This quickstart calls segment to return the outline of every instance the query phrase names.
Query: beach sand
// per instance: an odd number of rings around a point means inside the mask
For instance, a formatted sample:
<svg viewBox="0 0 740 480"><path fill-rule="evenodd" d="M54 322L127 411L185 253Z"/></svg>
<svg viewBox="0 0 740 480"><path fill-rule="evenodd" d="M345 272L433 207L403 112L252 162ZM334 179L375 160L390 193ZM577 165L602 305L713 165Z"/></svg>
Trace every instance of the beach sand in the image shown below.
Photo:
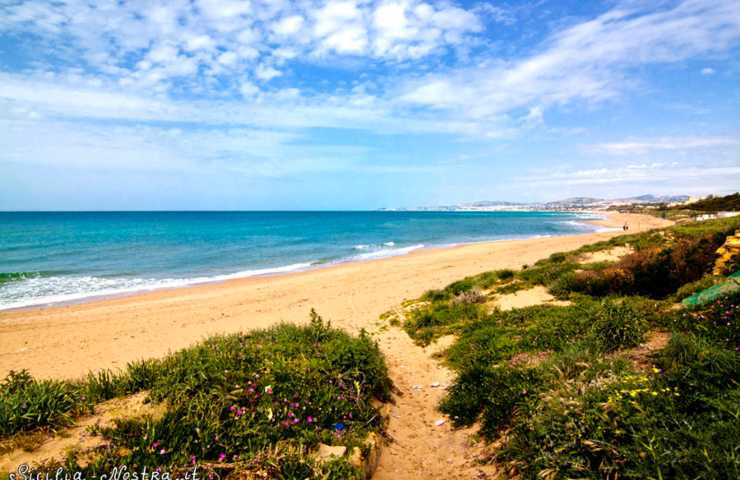
<svg viewBox="0 0 740 480"><path fill-rule="evenodd" d="M406 299L416 298L428 289L442 287L465 276L499 268L520 268L554 252L570 250L623 232L616 231L570 236L491 242L416 251L406 256L344 264L309 271L269 277L249 278L88 302L83 304L0 312L0 376L11 370L26 368L36 377L74 378L93 370L124 367L127 362L142 358L158 357L190 345L212 334L233 332L268 326L280 322L306 322L312 307L333 325L355 332L375 326L380 314ZM595 222L603 226L621 226L627 221L631 232L663 226L669 222L649 216L610 213L608 220Z"/></svg>
<svg viewBox="0 0 740 480"><path fill-rule="evenodd" d="M455 429L436 408L455 375L432 355L455 339L451 336L427 348L418 347L402 330L379 323L379 315L408 299L418 298L425 290L442 287L466 276L498 268L518 268L559 251L565 251L621 234L619 230L573 236L492 242L418 251L406 256L336 266L280 276L245 279L64 306L0 313L0 376L9 370L26 368L39 377L73 378L95 369L124 367L130 360L159 356L192 344L212 334L235 332L268 326L282 321L305 322L312 307L336 326L355 332L365 328L375 337L387 359L390 374L398 393L389 409L388 439L373 478L379 480L400 480L497 478L497 465L481 461L492 447L472 440L475 429ZM61 458L69 444L84 445L86 440L78 440L84 427L98 418L80 418L76 425L57 435L51 435L37 451L29 453L19 449L0 456L0 471L14 469L20 462L50 457ZM612 214L600 225L608 227L630 224L630 232L664 226L670 223L650 216ZM550 298L542 288L500 300L514 305L537 303Z"/></svg>

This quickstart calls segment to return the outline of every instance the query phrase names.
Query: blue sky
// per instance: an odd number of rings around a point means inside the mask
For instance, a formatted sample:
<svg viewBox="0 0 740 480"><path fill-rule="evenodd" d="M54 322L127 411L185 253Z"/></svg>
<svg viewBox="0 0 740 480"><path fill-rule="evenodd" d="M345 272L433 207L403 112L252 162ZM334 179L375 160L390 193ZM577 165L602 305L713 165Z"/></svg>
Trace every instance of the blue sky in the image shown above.
<svg viewBox="0 0 740 480"><path fill-rule="evenodd" d="M353 209L441 204L480 200L541 201L577 195L616 197L646 193L697 194L731 192L740 188L740 3L736 0L465 2L406 0L261 1L249 0L95 1L3 2L0 11L0 209Z"/></svg>

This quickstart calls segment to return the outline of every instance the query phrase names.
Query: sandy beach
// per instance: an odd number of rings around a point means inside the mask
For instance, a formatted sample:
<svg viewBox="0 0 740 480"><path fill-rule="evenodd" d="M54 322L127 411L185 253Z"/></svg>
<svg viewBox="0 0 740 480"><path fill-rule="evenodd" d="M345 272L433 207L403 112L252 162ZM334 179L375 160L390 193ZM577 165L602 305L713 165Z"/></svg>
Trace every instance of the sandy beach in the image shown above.
<svg viewBox="0 0 740 480"><path fill-rule="evenodd" d="M303 272L277 276L253 278L145 293L119 298L92 301L88 303L0 313L0 376L11 370L26 368L37 377L74 378L93 370L124 367L127 362L141 358L157 357L192 344L212 334L242 331L283 322L305 322L312 307L336 326L355 332L363 328L370 329L377 323L380 314L407 298L414 298L430 288L437 288L468 275L499 268L520 268L554 252L568 250L620 234L621 230L572 236L489 242L447 248L419 250L406 256L345 264ZM607 221L596 221L602 226L620 227L627 221L632 232L663 226L668 222L650 216L610 213Z"/></svg>

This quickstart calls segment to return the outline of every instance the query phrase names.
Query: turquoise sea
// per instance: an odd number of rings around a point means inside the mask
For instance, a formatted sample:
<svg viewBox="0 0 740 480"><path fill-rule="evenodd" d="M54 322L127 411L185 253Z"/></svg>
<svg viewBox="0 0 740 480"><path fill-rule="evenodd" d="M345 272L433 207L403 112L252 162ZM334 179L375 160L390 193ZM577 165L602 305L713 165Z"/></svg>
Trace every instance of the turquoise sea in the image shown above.
<svg viewBox="0 0 740 480"><path fill-rule="evenodd" d="M590 231L596 228L582 222L590 217L586 214L541 212L374 212L0 212L0 309L78 301L97 296L116 295L140 291L309 269L340 262L360 261L405 254L420 248L490 240L562 235Z"/></svg>

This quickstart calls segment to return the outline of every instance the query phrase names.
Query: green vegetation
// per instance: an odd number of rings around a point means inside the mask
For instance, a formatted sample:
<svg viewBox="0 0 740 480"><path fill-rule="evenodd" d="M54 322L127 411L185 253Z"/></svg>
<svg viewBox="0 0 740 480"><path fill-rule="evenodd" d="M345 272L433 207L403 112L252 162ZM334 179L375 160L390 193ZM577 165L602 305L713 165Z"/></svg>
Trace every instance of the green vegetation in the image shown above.
<svg viewBox="0 0 740 480"><path fill-rule="evenodd" d="M697 310L685 311L675 302L724 279L710 274L715 258L714 251L740 224L736 218L671 227L657 232L623 236L566 253L557 254L513 274L503 283L496 272L469 278L424 296L418 308L408 311L403 327L416 342L425 344L442 335L456 334L456 341L443 355L457 377L439 407L459 426L479 424L482 437L501 442L491 457L510 473L526 478L740 478L740 293L730 295ZM532 306L503 312L479 302L460 302L465 291L482 291L488 300L497 293L540 285L569 304ZM631 253L614 262L584 263L584 254L618 246L629 246Z"/></svg>
<svg viewBox="0 0 740 480"><path fill-rule="evenodd" d="M718 197L710 196L706 198L689 204L676 207L672 209L688 209L698 211L710 212L725 211L740 211L740 193L735 193L730 195Z"/></svg>
<svg viewBox="0 0 740 480"><path fill-rule="evenodd" d="M124 373L115 373L105 370L89 375L80 381L35 380L26 370L18 372L12 371L0 383L0 437L12 435L40 428L49 428L54 429L68 425L78 416L93 412L94 405L102 401L140 391L150 387L158 374L159 367L153 360L130 363Z"/></svg>
<svg viewBox="0 0 740 480"><path fill-rule="evenodd" d="M353 337L326 324L314 312L310 326L281 325L267 330L211 338L199 345L173 354L163 359L132 365L122 374L103 373L79 382L36 381L23 372L10 374L0 390L0 426L3 436L44 426L55 427L67 424L76 416L88 411L95 402L148 388L150 401L163 407L163 415L116 420L115 426L96 429L106 442L92 455L73 451L64 462L65 467L85 472L88 476L110 471L116 465L127 464L131 470L145 466L176 472L195 463L214 474L253 478L361 478L364 474L350 464L347 456L320 463L311 453L321 443L363 448L368 433L383 430L382 419L371 404L374 399L385 401L390 398L391 385L384 360L376 344L365 334Z"/></svg>

